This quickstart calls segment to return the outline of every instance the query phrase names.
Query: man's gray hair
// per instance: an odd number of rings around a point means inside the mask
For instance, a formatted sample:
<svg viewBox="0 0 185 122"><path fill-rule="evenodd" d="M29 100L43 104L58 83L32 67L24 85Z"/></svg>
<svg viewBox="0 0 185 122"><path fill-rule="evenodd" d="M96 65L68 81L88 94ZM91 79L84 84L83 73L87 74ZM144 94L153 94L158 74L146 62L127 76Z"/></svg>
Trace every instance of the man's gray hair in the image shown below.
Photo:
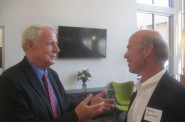
<svg viewBox="0 0 185 122"><path fill-rule="evenodd" d="M34 24L36 25L32 25L27 28L26 28L22 34L22 47L25 52L28 48L26 43L29 41L31 41L35 43L37 43L39 39L39 38L43 33L43 29L45 28L49 28L55 32L56 33L57 33L55 29L51 27L44 25L38 24Z"/></svg>
<svg viewBox="0 0 185 122"><path fill-rule="evenodd" d="M147 44L152 44L153 46L153 53L156 58L160 60L164 61L168 60L169 56L169 49L168 45L167 45L162 37L158 32L157 35L152 35L148 34L150 35L145 35L143 36L143 40L141 42L139 46L141 47L139 48L143 48L147 46Z"/></svg>

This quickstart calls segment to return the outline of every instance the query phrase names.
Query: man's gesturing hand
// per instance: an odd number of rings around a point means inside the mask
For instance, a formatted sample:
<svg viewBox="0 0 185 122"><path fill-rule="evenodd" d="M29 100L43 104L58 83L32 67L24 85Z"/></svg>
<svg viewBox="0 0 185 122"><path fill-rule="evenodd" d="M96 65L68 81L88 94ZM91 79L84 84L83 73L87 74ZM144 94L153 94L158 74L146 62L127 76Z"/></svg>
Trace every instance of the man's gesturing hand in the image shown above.
<svg viewBox="0 0 185 122"><path fill-rule="evenodd" d="M90 93L75 109L75 111L78 117L79 121L85 121L91 119L91 118L100 114L104 111L103 110L105 103L104 101L100 102L97 102L97 104L90 105L92 106L87 105L91 100L93 97L92 93L91 95Z"/></svg>

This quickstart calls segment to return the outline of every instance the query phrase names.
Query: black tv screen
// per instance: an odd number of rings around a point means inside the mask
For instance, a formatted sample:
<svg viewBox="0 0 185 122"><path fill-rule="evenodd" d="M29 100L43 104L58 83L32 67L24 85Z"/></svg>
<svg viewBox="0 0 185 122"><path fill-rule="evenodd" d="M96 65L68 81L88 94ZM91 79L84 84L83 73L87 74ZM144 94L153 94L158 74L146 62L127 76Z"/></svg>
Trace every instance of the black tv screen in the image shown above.
<svg viewBox="0 0 185 122"><path fill-rule="evenodd" d="M106 56L106 51L107 35L107 31L106 29L90 28L76 27L58 26L58 44L60 51L58 54L58 57L61 58L105 58Z"/></svg>

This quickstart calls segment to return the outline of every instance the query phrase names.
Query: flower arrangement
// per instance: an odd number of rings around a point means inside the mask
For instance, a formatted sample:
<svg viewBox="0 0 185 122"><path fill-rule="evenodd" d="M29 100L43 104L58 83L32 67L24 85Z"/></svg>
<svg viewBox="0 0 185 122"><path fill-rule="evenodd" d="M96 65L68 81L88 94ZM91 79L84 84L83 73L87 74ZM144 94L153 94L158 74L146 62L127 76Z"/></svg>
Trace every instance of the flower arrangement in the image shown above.
<svg viewBox="0 0 185 122"><path fill-rule="evenodd" d="M90 79L87 78L92 77L92 73L88 70L90 69L84 69L80 71L79 70L77 74L77 78L78 82L80 80L82 80L82 82L86 82Z"/></svg>
<svg viewBox="0 0 185 122"><path fill-rule="evenodd" d="M82 82L82 89L85 93L87 85L86 83L89 79L89 77L92 77L92 73L88 70L90 69L84 69L80 71L79 70L77 74L77 78L78 82L80 79Z"/></svg>

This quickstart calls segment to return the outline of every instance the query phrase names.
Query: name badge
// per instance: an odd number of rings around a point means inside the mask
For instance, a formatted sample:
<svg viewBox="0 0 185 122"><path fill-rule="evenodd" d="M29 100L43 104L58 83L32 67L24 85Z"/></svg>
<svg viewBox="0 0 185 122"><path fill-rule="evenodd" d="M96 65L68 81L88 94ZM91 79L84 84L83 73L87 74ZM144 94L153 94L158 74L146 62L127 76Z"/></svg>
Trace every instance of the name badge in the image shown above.
<svg viewBox="0 0 185 122"><path fill-rule="evenodd" d="M160 122L162 115L162 110L160 110L153 108L147 107L145 113L144 120L146 120L152 122Z"/></svg>

